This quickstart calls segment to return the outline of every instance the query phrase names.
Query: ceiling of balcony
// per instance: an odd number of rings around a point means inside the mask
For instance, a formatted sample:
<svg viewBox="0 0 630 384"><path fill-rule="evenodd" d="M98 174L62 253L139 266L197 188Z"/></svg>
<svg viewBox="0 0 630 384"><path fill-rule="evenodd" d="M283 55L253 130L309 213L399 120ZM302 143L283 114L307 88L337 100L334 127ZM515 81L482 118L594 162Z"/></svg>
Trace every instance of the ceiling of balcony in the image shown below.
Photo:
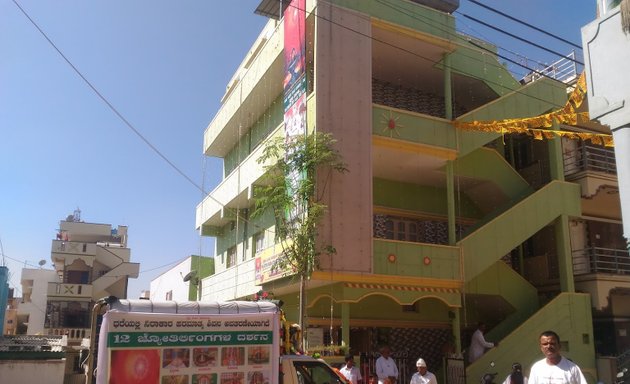
<svg viewBox="0 0 630 384"><path fill-rule="evenodd" d="M452 43L444 42L444 47L435 44L377 28L373 28L373 50L372 63L373 77L395 84L410 88L415 88L440 96L444 96L444 74L440 66L441 61L445 53L450 51L445 47ZM452 93L455 103L470 111L498 97L483 81L453 72L452 77Z"/></svg>
<svg viewBox="0 0 630 384"><path fill-rule="evenodd" d="M446 189L446 176L445 171L446 159L427 154L403 151L379 146L372 146L372 157L373 177L425 186ZM478 208L485 212L491 211L508 198L495 183L485 180L456 176L454 182L456 193L463 193L476 204Z"/></svg>

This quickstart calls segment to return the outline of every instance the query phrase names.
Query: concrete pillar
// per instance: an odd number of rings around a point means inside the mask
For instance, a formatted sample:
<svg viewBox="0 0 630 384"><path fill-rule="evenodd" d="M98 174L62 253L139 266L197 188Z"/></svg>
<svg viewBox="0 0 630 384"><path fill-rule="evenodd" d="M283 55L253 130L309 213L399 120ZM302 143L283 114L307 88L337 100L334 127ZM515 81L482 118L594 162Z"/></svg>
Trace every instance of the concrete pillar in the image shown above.
<svg viewBox="0 0 630 384"><path fill-rule="evenodd" d="M341 303L341 321L342 341L342 345L346 346L350 349L350 329L349 325L350 317L350 304L345 302Z"/></svg>
<svg viewBox="0 0 630 384"><path fill-rule="evenodd" d="M564 181L564 164L562 148L561 139L560 137L556 137L548 140L549 157L550 173L551 179L554 180ZM558 126L555 122L554 125L553 130L558 130Z"/></svg>
<svg viewBox="0 0 630 384"><path fill-rule="evenodd" d="M556 241L556 249L558 261L558 265L560 284L560 288L562 292L575 292L575 287L573 273L573 268L569 230L569 221L567 215L562 215L556 219L554 225Z"/></svg>

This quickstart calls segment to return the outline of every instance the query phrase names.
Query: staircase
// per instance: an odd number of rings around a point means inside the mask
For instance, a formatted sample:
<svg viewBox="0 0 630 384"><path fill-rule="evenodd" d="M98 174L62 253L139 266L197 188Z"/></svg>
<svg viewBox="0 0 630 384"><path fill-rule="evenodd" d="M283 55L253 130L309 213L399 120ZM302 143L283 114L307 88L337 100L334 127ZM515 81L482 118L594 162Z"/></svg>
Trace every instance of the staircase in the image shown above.
<svg viewBox="0 0 630 384"><path fill-rule="evenodd" d="M461 240L457 244L462 249L464 268L464 282L469 282L478 276L498 260L561 215L580 216L580 191L578 185L560 181L553 181L548 184L497 216Z"/></svg>

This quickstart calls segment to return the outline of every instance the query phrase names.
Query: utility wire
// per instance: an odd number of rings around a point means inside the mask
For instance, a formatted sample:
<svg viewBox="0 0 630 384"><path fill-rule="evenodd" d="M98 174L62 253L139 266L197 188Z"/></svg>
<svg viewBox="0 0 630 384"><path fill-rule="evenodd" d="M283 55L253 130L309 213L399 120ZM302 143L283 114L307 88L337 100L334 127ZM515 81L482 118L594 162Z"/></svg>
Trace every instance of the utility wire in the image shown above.
<svg viewBox="0 0 630 384"><path fill-rule="evenodd" d="M16 0L12 1L37 29L40 33L75 72L110 109L113 113L147 145L170 166L190 183L198 189L202 189L199 185L187 175L172 162L139 131L120 113L78 69L65 55L28 14L20 5Z"/></svg>
<svg viewBox="0 0 630 384"><path fill-rule="evenodd" d="M489 79L481 78L470 73L466 73L465 70L448 66L441 62L425 57L420 54L366 34L335 22L322 16L316 15L318 17L333 24L362 36L412 55L430 62L434 64L438 64L442 65L446 68L455 69L463 74L475 79L489 83L518 94L540 101L550 104L559 108L564 106L558 104L554 101L546 100L542 98L522 92L520 89L513 89L502 84ZM544 73L512 60L478 44L474 44L470 38L467 42L475 47L498 57L509 61L532 72L534 72L542 76L555 80L554 78L544 74ZM378 2L391 8L401 12L403 11L390 4L381 0L375 0ZM476 61L480 61L478 58ZM411 16L415 18L412 14Z"/></svg>
<svg viewBox="0 0 630 384"><path fill-rule="evenodd" d="M425 19L424 23L445 33L457 39L461 39L465 37L453 33L451 30L442 28L440 27L445 26L443 23L437 23L440 25L436 25L434 21L420 14L413 13L409 14L406 9L398 7L388 1L380 0L375 0L379 3L390 8L398 11L403 14L422 22L417 16L419 16ZM471 38L467 38L467 42L475 47L492 55L505 60L529 71L529 73L535 73L542 77L545 77L554 80L558 80L553 77L548 75L542 71L530 67L491 50L481 45L476 43ZM567 56L557 52L551 52L568 60L575 61ZM480 61L477 58L461 53L459 53L475 61ZM510 51L495 44L496 47L510 52ZM495 82L486 79L489 83L496 84ZM547 66L536 61L535 62L542 66ZM519 74L524 77L528 74ZM495 67L499 67L500 65L496 63ZM517 35L515 38L519 38ZM519 93L518 89L516 92ZM543 49L547 48L541 47Z"/></svg>
<svg viewBox="0 0 630 384"><path fill-rule="evenodd" d="M563 57L563 54L533 42L529 40L516 35L506 31L500 28L496 27L476 18L460 12L456 12L466 18L499 32L526 43L543 50L556 55ZM576 59L565 57L569 60L581 65L584 65L584 63Z"/></svg>
<svg viewBox="0 0 630 384"><path fill-rule="evenodd" d="M12 0L24 15L73 70L88 86L110 109L117 117L174 170L187 180L191 184L209 198L216 202L222 207L235 211L238 217L240 214L237 209L227 207L213 196L205 192L202 186L199 185L187 175L169 159L123 116L107 99L82 73L65 55L30 16L20 5L16 0ZM438 62L414 52L366 34L326 18L320 15L314 14L318 18L372 40L400 50L422 59L426 60L434 64L440 64ZM517 93L521 93L529 97L545 102L556 105L553 101L549 101L532 95L525 94L501 84L488 79L483 79L470 74L466 75L498 86ZM533 72L537 72L531 68L502 57ZM274 233L272 230L265 229L266 232ZM491 50L484 49L494 54ZM245 221L249 221L245 218L241 217ZM479 48L479 45L473 44Z"/></svg>
<svg viewBox="0 0 630 384"><path fill-rule="evenodd" d="M551 37L570 45L578 49L582 50L582 46L574 43L570 41L551 33L519 19L509 15L496 9L481 3L475 0L468 0L468 1L500 15L526 26Z"/></svg>
<svg viewBox="0 0 630 384"><path fill-rule="evenodd" d="M30 16L20 5L16 0L12 0L13 2L31 23L66 62L74 71L88 86L110 109L117 117L174 170L187 180L191 184L200 191L207 197L214 201L222 207L229 210L233 210L236 216L240 215L237 209L227 207L213 196L205 192L202 186L199 185L187 175L169 159L155 146L137 129L116 109L82 73L65 55ZM267 231L273 232L267 229Z"/></svg>

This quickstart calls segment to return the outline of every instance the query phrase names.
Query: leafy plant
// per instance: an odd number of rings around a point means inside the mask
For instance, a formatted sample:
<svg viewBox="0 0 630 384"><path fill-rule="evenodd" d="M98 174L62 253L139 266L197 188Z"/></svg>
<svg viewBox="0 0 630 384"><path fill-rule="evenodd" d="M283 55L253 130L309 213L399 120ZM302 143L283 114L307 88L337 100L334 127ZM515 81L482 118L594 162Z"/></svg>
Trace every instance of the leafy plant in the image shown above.
<svg viewBox="0 0 630 384"><path fill-rule="evenodd" d="M333 245L318 246L316 241L320 223L328 207L321 201L333 172L344 173L347 169L340 154L334 147L335 141L330 133L314 133L309 135L298 135L286 140L283 136L270 140L257 161L261 164L266 164L264 185L258 187L255 193L256 203L253 217L260 216L271 210L275 219L275 240L282 246L282 254L272 267L282 270L289 270L301 277L308 279L314 270L319 268L319 257L322 253L335 254Z"/></svg>

